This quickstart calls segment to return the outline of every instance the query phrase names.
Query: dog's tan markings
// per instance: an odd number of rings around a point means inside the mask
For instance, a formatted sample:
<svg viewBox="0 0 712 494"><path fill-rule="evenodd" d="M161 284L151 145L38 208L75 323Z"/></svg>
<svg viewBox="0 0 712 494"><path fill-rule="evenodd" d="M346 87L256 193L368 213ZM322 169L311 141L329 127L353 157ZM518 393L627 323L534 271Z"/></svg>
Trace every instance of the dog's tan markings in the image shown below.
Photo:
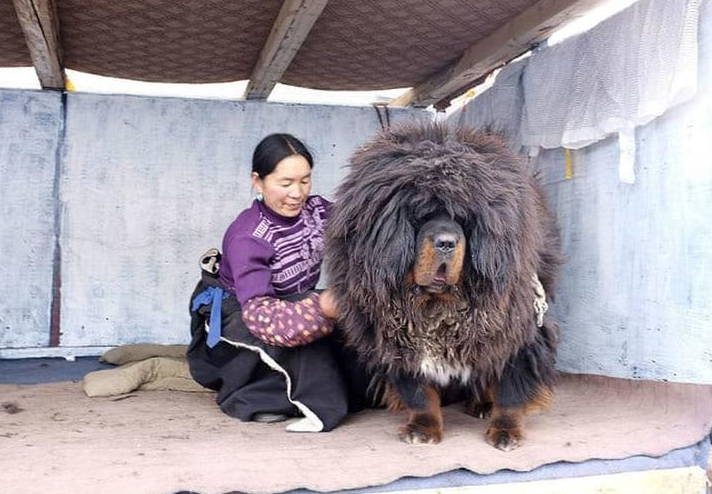
<svg viewBox="0 0 712 494"><path fill-rule="evenodd" d="M413 444L436 444L441 441L443 433L443 420L441 410L440 394L432 385L425 385L425 392L427 403L425 410L415 410L407 409L409 414L408 420L407 424L400 429L399 436L403 441Z"/></svg>
<svg viewBox="0 0 712 494"><path fill-rule="evenodd" d="M426 240L423 244L413 269L414 280L417 285L429 285L436 270L436 260L438 256L435 248L430 240Z"/></svg>
<svg viewBox="0 0 712 494"><path fill-rule="evenodd" d="M458 236L457 244L452 252L445 254L438 251L431 238L425 239L419 249L413 271L414 280L416 284L424 286L429 285L441 265L445 264L446 268L445 277L445 282L450 285L454 285L460 282L463 268L466 246L464 239L460 236Z"/></svg>
<svg viewBox="0 0 712 494"><path fill-rule="evenodd" d="M399 394L388 384L386 384L383 394L382 400L382 404L386 406L389 411L395 411L397 412L406 410L406 407L403 403Z"/></svg>
<svg viewBox="0 0 712 494"><path fill-rule="evenodd" d="M525 413L528 414L534 412L547 410L551 405L553 401L553 391L549 388L545 386L539 386L537 393L532 400L525 404Z"/></svg>

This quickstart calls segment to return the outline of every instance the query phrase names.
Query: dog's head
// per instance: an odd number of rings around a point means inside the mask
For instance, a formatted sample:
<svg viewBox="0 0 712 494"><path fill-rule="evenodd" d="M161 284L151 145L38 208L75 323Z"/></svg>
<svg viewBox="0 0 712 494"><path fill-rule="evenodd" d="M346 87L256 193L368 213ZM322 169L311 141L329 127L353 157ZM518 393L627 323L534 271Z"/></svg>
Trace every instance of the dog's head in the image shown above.
<svg viewBox="0 0 712 494"><path fill-rule="evenodd" d="M444 214L440 214L427 220L417 229L415 247L415 260L411 272L412 282L418 289L430 294L449 294L456 290L461 282L466 249L466 241L464 232L460 224Z"/></svg>
<svg viewBox="0 0 712 494"><path fill-rule="evenodd" d="M326 237L326 256L330 282L340 307L351 313L373 310L387 312L390 301L404 293L409 281L426 293L445 293L460 283L465 296L488 292L496 296L505 293L522 269L522 259L534 258L530 243L523 240L530 214L536 207L527 191L529 177L521 158L512 154L501 139L467 130L453 129L441 125L418 123L395 128L383 133L357 151L352 157L350 171L338 190Z"/></svg>

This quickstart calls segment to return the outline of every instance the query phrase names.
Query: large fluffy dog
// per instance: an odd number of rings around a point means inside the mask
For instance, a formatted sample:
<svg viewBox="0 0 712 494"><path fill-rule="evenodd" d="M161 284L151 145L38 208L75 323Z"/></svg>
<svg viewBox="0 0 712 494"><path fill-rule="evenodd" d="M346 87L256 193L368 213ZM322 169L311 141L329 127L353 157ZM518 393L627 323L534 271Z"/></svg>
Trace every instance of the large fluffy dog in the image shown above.
<svg viewBox="0 0 712 494"><path fill-rule="evenodd" d="M357 351L380 383L385 383L387 404L392 408L408 410L408 423L399 431L403 441L439 443L442 437L441 392L456 386L468 392L468 411L479 417L492 416L485 438L494 446L505 451L517 447L523 441L524 415L528 410L546 405L551 398L557 329L534 308L544 305L542 287L551 295L560 261L557 229L525 161L510 152L499 138L466 130L454 130L437 124L412 124L386 131L356 152L352 159L348 176L337 191L337 198L327 231L326 252L330 280L348 345Z"/></svg>

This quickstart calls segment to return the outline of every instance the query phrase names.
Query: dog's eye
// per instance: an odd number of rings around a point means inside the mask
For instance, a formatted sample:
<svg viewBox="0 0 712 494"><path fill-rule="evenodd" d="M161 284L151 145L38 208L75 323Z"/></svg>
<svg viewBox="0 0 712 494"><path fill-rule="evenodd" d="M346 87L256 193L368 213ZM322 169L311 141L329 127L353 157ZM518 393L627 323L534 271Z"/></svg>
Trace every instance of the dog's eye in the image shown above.
<svg viewBox="0 0 712 494"><path fill-rule="evenodd" d="M418 226L421 226L437 217L443 213L439 210L435 210L418 217L417 222Z"/></svg>

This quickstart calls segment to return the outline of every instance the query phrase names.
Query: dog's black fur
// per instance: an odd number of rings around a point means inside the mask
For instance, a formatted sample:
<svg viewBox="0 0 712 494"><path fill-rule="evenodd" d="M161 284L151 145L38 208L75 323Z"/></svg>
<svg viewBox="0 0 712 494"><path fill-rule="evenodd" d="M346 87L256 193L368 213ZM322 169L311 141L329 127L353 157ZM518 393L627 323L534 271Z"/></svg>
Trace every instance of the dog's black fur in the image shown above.
<svg viewBox="0 0 712 494"><path fill-rule="evenodd" d="M385 383L387 400L392 408L406 408L411 415L400 436L408 442L437 442L442 438L441 390L454 386L468 391L472 414L492 413L486 440L505 451L519 445L523 439L524 410L548 403L555 376L554 367L557 327L548 320L541 328L536 325L534 278L538 279L551 296L561 260L557 228L535 179L530 175L524 159L512 154L498 137L432 124L412 124L386 131L357 151L352 158L350 172L340 187L327 231L326 246L327 267L347 344L358 352L380 383Z"/></svg>

